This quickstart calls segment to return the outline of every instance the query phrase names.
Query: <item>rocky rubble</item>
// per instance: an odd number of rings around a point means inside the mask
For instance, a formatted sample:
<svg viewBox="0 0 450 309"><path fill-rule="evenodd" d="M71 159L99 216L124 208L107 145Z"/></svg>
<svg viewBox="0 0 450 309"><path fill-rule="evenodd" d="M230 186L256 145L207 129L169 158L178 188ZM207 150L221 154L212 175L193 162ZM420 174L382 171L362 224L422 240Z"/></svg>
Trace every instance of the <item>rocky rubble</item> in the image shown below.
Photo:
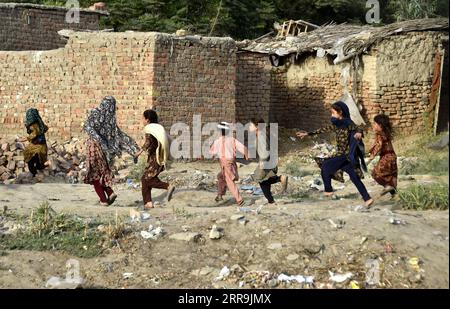
<svg viewBox="0 0 450 309"><path fill-rule="evenodd" d="M37 180L33 180L32 176L29 172L27 164L24 161L24 157L23 153L27 143L20 142L21 138L17 137L12 141L7 141L0 138L0 183L8 184L15 183L31 183L35 181L41 181L45 178L52 177L70 183L83 183L83 177L86 173L85 152L85 141L81 139L76 138L60 143L47 141L48 151L48 159L51 164L37 175ZM132 162L132 160L128 160L124 157L115 160L113 167L113 172L117 175L115 179L119 182L125 182L129 172L128 167Z"/></svg>

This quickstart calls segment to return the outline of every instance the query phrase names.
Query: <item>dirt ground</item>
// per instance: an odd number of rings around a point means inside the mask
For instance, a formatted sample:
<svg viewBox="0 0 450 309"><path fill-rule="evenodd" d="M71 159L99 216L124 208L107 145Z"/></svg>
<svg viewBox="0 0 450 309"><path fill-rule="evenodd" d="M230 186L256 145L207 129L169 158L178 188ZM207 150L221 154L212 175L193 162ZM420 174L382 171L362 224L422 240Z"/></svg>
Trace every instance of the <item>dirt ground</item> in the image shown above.
<svg viewBox="0 0 450 309"><path fill-rule="evenodd" d="M78 258L58 251L6 251L0 257L0 288L44 288L48 279L53 276L65 277L67 259L76 258L80 263L80 274L86 281L85 288L295 288L304 287L327 288L349 288L358 286L362 288L449 288L449 211L403 211L389 196L377 198L381 189L368 175L364 181L377 204L366 213L356 206L364 205L352 183L336 184L338 200L325 199L319 191L309 188L309 182L319 176L317 168L305 177L290 177L288 191L284 195L276 194L277 206L266 205L263 197L243 192L244 197L252 205L239 211L230 195L222 205L214 202L215 177L218 167L217 163L176 163L162 177L176 183L178 188L171 203L164 203L164 191L155 190L154 197L162 206L149 211L150 219L131 223L129 210L142 205L140 189L123 184L116 186L118 198L113 206L101 207L91 186L79 184L41 183L30 185L0 185L0 207L7 206L8 211L26 215L41 202L48 201L54 210L87 218L96 218L104 221L118 216L124 219L131 232L103 255L95 258ZM416 183L448 181L448 177L426 176L400 177L400 188ZM287 283L277 279L279 274L313 276L314 284L305 286L295 282ZM142 238L140 232L150 225L163 227L165 234L156 240ZM200 237L190 241L171 239L170 235L187 232L200 233ZM339 284L330 279L330 272L338 274L352 273L352 278ZM255 169L255 163L240 166L241 181ZM213 224L223 230L223 237L213 240L208 237ZM379 279L378 284L366 285L367 273L375 269ZM225 266L231 269L231 274L221 280L216 278ZM393 218L401 220L404 224L395 225L389 221ZM302 190L308 194L299 197L294 194ZM275 193L280 192L280 184L273 186ZM305 163L301 166L306 170L312 165ZM233 216L241 214L245 218L238 220ZM414 264L412 258L418 258L419 265Z"/></svg>

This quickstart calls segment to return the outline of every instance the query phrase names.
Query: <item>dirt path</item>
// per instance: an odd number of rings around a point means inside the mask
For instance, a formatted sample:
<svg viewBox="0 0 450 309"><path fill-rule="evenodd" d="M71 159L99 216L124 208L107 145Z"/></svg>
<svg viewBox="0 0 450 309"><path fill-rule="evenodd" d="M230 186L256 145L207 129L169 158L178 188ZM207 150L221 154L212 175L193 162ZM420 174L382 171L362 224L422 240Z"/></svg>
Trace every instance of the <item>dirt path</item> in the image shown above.
<svg viewBox="0 0 450 309"><path fill-rule="evenodd" d="M150 219L140 223L127 223L133 232L120 241L120 247L113 248L104 256L88 259L79 258L82 276L87 280L86 287L134 288L273 287L299 287L298 284L285 284L274 279L273 274L302 275L314 276L315 287L350 287L350 283L331 284L329 271L340 273L351 272L355 281L363 288L367 270L366 262L376 260L381 284L376 287L395 288L421 287L426 288L449 288L449 266L448 211L402 211L388 198L379 199L375 207L368 212L354 211L363 201L354 197L325 201L319 192L311 191L307 197L294 199L289 196L277 196L278 206L263 205L263 198L244 193L246 199L253 203L248 212L239 211L230 200L219 206L214 201L213 183L217 167L215 164L194 163L177 165L164 176L170 179L184 175L186 183L196 184L200 178L210 183L203 189L187 187L178 190L170 203L150 211ZM142 204L139 189L132 189L124 185L117 186L118 199L112 208L99 206L94 192L89 185L44 184L0 186L0 206L7 206L10 211L27 214L41 202L48 201L56 211L104 220L117 214L129 221L129 210ZM37 252L13 250L0 255L0 288L42 288L51 276L65 276L65 263L71 256L61 252ZM157 240L144 240L139 231L147 229L150 224L163 226L166 234ZM187 232L198 232L202 235L196 243L170 239L170 235ZM290 180L290 194L294 193L315 175ZM436 181L444 178L415 176L413 180L402 179L399 186L406 186L415 182ZM209 231L214 224L223 229L223 238L216 240L208 239ZM350 196L357 191L349 182L336 194L342 197ZM224 280L214 280L224 266L233 267L233 273ZM374 196L381 189L367 178L365 183ZM241 179L253 170L254 164L240 168ZM392 217L406 221L405 225L394 225L389 222ZM163 203L164 191L155 190L155 199ZM245 215L246 224L231 218L235 214ZM410 265L410 259L416 257L420 260L419 268ZM264 271L270 272L271 280L264 280ZM123 273L132 273L130 278L124 280ZM334 226L330 221L341 224L340 229ZM276 192L280 187L274 186Z"/></svg>

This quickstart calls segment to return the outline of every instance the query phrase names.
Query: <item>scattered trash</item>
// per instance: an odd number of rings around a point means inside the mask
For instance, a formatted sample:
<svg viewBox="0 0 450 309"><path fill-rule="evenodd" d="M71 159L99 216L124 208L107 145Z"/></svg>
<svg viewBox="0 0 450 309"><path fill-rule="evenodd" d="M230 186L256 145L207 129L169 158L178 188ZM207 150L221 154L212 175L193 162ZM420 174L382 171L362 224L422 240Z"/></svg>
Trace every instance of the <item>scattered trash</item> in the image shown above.
<svg viewBox="0 0 450 309"><path fill-rule="evenodd" d="M406 221L405 220L397 219L393 217L389 219L389 223L393 224L394 225L406 225Z"/></svg>
<svg viewBox="0 0 450 309"><path fill-rule="evenodd" d="M360 242L360 245L362 245L369 239L367 237L363 237Z"/></svg>
<svg viewBox="0 0 450 309"><path fill-rule="evenodd" d="M126 182L127 186L130 187L134 188L136 189L140 187L140 184L134 183L135 182L131 179L127 179Z"/></svg>
<svg viewBox="0 0 450 309"><path fill-rule="evenodd" d="M330 280L337 283L341 283L347 281L347 280L352 278L353 276L354 275L350 272L348 272L344 274L335 274L329 270Z"/></svg>
<svg viewBox="0 0 450 309"><path fill-rule="evenodd" d="M313 284L314 282L314 277L312 276L301 276L303 275L289 276L284 274L280 274L277 279L282 282L290 282L295 281L301 284Z"/></svg>
<svg viewBox="0 0 450 309"><path fill-rule="evenodd" d="M341 229L345 225L345 221L341 220L340 219L335 222L331 219L328 220L333 227L337 229Z"/></svg>
<svg viewBox="0 0 450 309"><path fill-rule="evenodd" d="M141 218L142 220L146 220L150 219L151 215L149 213L145 212L141 214Z"/></svg>
<svg viewBox="0 0 450 309"><path fill-rule="evenodd" d="M415 257L408 259L408 264L415 270L418 272L420 271L420 259L416 257Z"/></svg>
<svg viewBox="0 0 450 309"><path fill-rule="evenodd" d="M242 288L244 286L245 282L241 281L239 283L239 287Z"/></svg>
<svg viewBox="0 0 450 309"><path fill-rule="evenodd" d="M163 228L159 226L155 228L152 224L148 227L148 231L141 231L141 234L142 238L147 239L151 239L155 240L159 238L157 237L164 235L165 232L164 232Z"/></svg>
<svg viewBox="0 0 450 309"><path fill-rule="evenodd" d="M291 141L295 142L296 140L296 138L291 136L292 137L288 137L292 140Z"/></svg>
<svg viewBox="0 0 450 309"><path fill-rule="evenodd" d="M324 190L324 186L322 180L319 178L317 178L313 180L310 183L310 188L316 189L317 190L321 192L325 191Z"/></svg>
<svg viewBox="0 0 450 309"><path fill-rule="evenodd" d="M230 273L230 269L226 266L224 266L221 270L218 277L215 278L215 281L219 281L224 279L229 276L231 272Z"/></svg>
<svg viewBox="0 0 450 309"><path fill-rule="evenodd" d="M351 288L354 289L360 289L359 283L356 281L351 281L350 284Z"/></svg>
<svg viewBox="0 0 450 309"><path fill-rule="evenodd" d="M123 279L128 279L132 277L133 275L133 273L127 272L125 273L123 273Z"/></svg>
<svg viewBox="0 0 450 309"><path fill-rule="evenodd" d="M238 221L240 223L238 224L245 225L250 221L244 218L243 218Z"/></svg>
<svg viewBox="0 0 450 309"><path fill-rule="evenodd" d="M211 239L220 239L223 235L223 229L219 228L215 225L214 224L210 232L209 237Z"/></svg>
<svg viewBox="0 0 450 309"><path fill-rule="evenodd" d="M263 193L262 189L253 185L245 185L240 187L241 190L246 192L247 193L255 195L263 195Z"/></svg>

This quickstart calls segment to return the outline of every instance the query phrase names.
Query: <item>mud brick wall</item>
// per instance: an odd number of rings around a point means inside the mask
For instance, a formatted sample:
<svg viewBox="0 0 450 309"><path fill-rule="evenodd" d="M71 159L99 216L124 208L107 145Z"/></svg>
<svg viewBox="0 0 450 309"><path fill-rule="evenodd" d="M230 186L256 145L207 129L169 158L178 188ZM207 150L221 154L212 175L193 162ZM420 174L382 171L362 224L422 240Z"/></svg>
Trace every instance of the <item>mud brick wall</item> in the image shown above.
<svg viewBox="0 0 450 309"><path fill-rule="evenodd" d="M20 51L21 50L47 50L59 48L64 46L67 42L56 33L62 29L85 30L98 30L100 14L83 10L79 11L80 23L66 23L66 16L67 10L64 8L57 8L44 6L25 4L0 4L0 50Z"/></svg>
<svg viewBox="0 0 450 309"><path fill-rule="evenodd" d="M418 32L396 36L382 42L376 47L374 51L377 55L377 90L375 94L376 102L380 111L390 116L395 128L400 133L408 134L421 132L425 127L424 117L430 103L431 88L434 71L434 64L436 53L444 36L448 37L448 33L440 32Z"/></svg>
<svg viewBox="0 0 450 309"><path fill-rule="evenodd" d="M161 124L169 131L172 125L178 123L183 123L189 126L190 142L190 149L199 149L210 135L208 131L200 140L192 125L194 116L199 117L202 127L198 126L195 130L201 130L204 124L212 122L216 123L221 121L234 122L235 118L236 76L236 49L235 42L230 38L207 38L189 37L185 38L161 33L156 36L155 41L153 93L153 106L157 110ZM179 141L187 142L188 136L180 136L181 132L173 131L171 135Z"/></svg>
<svg viewBox="0 0 450 309"><path fill-rule="evenodd" d="M155 39L154 78L153 82L154 100L154 106L158 111L163 125L168 126L178 122L190 124L195 114L201 115L203 122L234 121L235 115L235 98L236 92L235 88L236 74L236 49L234 41L228 38L203 38L199 41L194 38L186 39L166 34L158 34Z"/></svg>
<svg viewBox="0 0 450 309"><path fill-rule="evenodd" d="M25 134L23 119L28 108L35 107L39 109L43 118L48 123L50 139L64 140L83 135L82 126L91 108L98 106L104 96L111 95L116 96L117 102L118 125L125 131L136 137L141 135L141 116L143 110L152 106L152 92L154 44L154 33L75 33L69 40L65 48L49 51L24 51L20 52L0 51L0 137L12 137Z"/></svg>
<svg viewBox="0 0 450 309"><path fill-rule="evenodd" d="M245 53L237 53L237 71L236 94L236 120L241 123L245 124L253 118L261 118L268 122L271 102L271 64L266 54Z"/></svg>

